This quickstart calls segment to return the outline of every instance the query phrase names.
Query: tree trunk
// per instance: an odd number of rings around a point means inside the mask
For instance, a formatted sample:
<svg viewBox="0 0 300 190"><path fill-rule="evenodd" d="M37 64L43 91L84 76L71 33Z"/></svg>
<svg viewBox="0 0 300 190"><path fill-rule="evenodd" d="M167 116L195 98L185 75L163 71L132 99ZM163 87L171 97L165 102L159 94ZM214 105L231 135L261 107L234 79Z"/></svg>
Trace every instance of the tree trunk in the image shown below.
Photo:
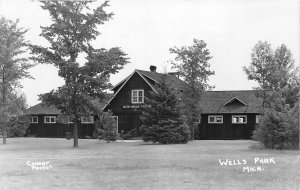
<svg viewBox="0 0 300 190"><path fill-rule="evenodd" d="M6 110L7 112L6 108L7 110L6 105L6 85L5 83L6 81L4 77L4 72L3 70L2 79L2 105L4 108L3 112L2 113L2 117L5 118L4 120L3 127L3 144L6 144L7 129L5 128L7 128L6 123L7 125L6 121L7 123L6 119L5 114Z"/></svg>
<svg viewBox="0 0 300 190"><path fill-rule="evenodd" d="M194 123L192 126L191 137L191 141L195 140L194 139L194 132L195 128L194 127Z"/></svg>
<svg viewBox="0 0 300 190"><path fill-rule="evenodd" d="M3 134L3 144L6 144L6 139L7 133L6 129L7 131L6 126L7 125L4 125L3 132L2 136Z"/></svg>
<svg viewBox="0 0 300 190"><path fill-rule="evenodd" d="M77 148L78 148L78 130L77 119L75 119L73 127L73 132L74 146L72 147Z"/></svg>

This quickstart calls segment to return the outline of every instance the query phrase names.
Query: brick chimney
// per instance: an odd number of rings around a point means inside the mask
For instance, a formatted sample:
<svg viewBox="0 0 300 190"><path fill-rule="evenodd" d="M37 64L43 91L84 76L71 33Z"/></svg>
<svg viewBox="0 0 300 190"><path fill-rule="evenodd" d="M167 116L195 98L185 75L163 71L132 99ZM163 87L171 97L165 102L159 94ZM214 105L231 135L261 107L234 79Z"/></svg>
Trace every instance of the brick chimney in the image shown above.
<svg viewBox="0 0 300 190"><path fill-rule="evenodd" d="M156 72L156 68L158 67L151 65L150 68L151 73L152 72Z"/></svg>

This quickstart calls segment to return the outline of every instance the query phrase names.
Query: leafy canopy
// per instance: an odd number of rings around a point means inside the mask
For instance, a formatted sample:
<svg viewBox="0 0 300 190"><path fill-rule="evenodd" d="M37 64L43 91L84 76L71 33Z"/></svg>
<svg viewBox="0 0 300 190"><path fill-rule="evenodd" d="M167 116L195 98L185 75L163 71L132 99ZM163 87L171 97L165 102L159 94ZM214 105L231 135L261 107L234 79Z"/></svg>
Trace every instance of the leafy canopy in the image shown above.
<svg viewBox="0 0 300 190"><path fill-rule="evenodd" d="M27 70L34 66L34 64L28 62L28 59L23 55L27 50L27 42L24 37L25 33L29 30L18 27L19 20L14 21L1 17L0 20L0 78L1 78L0 82L4 85L6 90L11 91L17 88L22 87L20 84L20 80L26 78L32 78Z"/></svg>
<svg viewBox="0 0 300 190"><path fill-rule="evenodd" d="M93 10L90 9L88 5L91 2L76 1L78 2L66 1L45 1L41 7L49 12L53 22L49 27L41 27L42 31L41 36L45 38L50 43L50 47L43 47L35 45L30 45L32 52L35 56L30 58L40 63L54 64L59 70L58 75L65 79L65 85L52 92L42 95L40 99L55 105L65 113L73 115L74 111L82 114L87 112L87 108L92 105L90 101L94 98L104 98L104 91L111 87L109 80L110 74L114 74L128 62L125 53L118 48L112 48L108 50L103 48L99 49L95 49L91 44L91 40L95 40L100 33L96 26L103 24L106 21L110 20L113 14L104 12L104 8L108 6L107 0L100 6ZM77 61L78 55L83 52L86 56L86 61L82 67Z"/></svg>
<svg viewBox="0 0 300 190"><path fill-rule="evenodd" d="M212 57L205 41L201 40L193 39L193 45L189 46L184 46L180 48L175 47L170 49L170 53L175 55L175 60L171 61L171 63L173 66L172 68L176 69L180 76L187 85L183 90L182 97L182 111L181 115L184 115L185 121L189 126L191 131L191 136L194 140L194 122L199 120L199 114L201 110L199 103L200 103L201 96L203 91L212 89L214 87L208 84L208 80L209 76L214 75L214 71L210 70L210 65L209 61Z"/></svg>
<svg viewBox="0 0 300 190"><path fill-rule="evenodd" d="M201 40L193 39L193 46L184 46L180 48L175 47L170 49L170 53L176 55L175 60L171 61L173 68L177 70L179 74L187 84L192 87L197 89L204 90L210 89L213 87L208 84L208 78L210 75L214 75L214 71L209 70L210 66L209 60L213 57L210 54L209 49L207 49L205 41Z"/></svg>
<svg viewBox="0 0 300 190"><path fill-rule="evenodd" d="M99 107L95 105L94 99L104 99L105 95L105 91L111 87L109 80L110 75L119 71L129 61L124 52L119 48L115 47L108 50L104 48L97 49L93 47L91 43L100 33L97 26L101 25L112 18L113 13L106 13L104 9L108 6L108 2L106 1L95 9L91 10L90 5L91 2L85 1L43 1L41 7L49 12L53 23L49 26L41 27L42 31L41 36L45 38L49 43L51 47L43 47L36 45L30 45L33 56L30 58L39 63L54 64L59 70L57 74L65 80L65 84L57 89L40 96L41 100L49 104L55 105L64 115L71 116L74 121L74 135L77 135L77 124L81 116L86 116L94 112L99 111ZM85 55L85 63L81 64L77 61L79 54Z"/></svg>
<svg viewBox="0 0 300 190"><path fill-rule="evenodd" d="M283 44L274 51L272 50L271 45L267 42L259 41L252 50L250 66L243 68L249 80L253 80L257 81L259 86L257 89L264 92L259 94L259 96L262 96L266 105L270 105L273 98L273 101L275 97L284 99L283 103L289 104L292 108L297 100L297 95L299 91L299 68L294 68L294 60L292 57L291 51ZM265 92L268 91L268 93Z"/></svg>
<svg viewBox="0 0 300 190"><path fill-rule="evenodd" d="M0 79L1 87L0 94L1 98L0 117L1 127L4 133L3 138L3 144L6 144L6 134L11 118L16 117L22 114L26 106L26 100L24 95L17 95L21 93L16 92L22 87L19 80L26 78L32 78L27 70L35 65L30 63L24 54L27 50L27 42L24 37L27 30L18 26L19 20L14 21L1 17L0 20Z"/></svg>

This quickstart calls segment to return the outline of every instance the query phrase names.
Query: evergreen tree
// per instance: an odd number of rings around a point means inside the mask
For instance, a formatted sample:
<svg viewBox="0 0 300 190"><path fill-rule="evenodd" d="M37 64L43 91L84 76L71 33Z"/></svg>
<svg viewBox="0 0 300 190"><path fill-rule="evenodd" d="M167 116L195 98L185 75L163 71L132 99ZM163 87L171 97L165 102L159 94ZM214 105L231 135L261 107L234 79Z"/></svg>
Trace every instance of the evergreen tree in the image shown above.
<svg viewBox="0 0 300 190"><path fill-rule="evenodd" d="M166 79L164 78L160 85L157 85L157 93L150 91L149 93L149 97L145 97L145 103L152 106L149 108L143 108L142 113L140 117L142 121L142 136L144 141L146 142L150 141L155 143L157 142L163 144L183 143L187 143L190 135L189 129L183 122L180 116L180 111L177 105L177 98L173 91L169 88L166 82Z"/></svg>

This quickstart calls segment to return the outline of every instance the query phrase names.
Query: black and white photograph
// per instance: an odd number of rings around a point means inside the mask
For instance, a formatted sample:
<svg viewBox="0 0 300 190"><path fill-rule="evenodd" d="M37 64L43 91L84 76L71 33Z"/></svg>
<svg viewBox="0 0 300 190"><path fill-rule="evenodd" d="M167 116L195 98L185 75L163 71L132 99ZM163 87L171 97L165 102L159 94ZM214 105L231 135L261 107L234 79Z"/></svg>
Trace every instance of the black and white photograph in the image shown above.
<svg viewBox="0 0 300 190"><path fill-rule="evenodd" d="M300 0L115 0L0 0L0 190L197 190L300 190L300 172L299 131L300 115L299 111L300 59Z"/></svg>

